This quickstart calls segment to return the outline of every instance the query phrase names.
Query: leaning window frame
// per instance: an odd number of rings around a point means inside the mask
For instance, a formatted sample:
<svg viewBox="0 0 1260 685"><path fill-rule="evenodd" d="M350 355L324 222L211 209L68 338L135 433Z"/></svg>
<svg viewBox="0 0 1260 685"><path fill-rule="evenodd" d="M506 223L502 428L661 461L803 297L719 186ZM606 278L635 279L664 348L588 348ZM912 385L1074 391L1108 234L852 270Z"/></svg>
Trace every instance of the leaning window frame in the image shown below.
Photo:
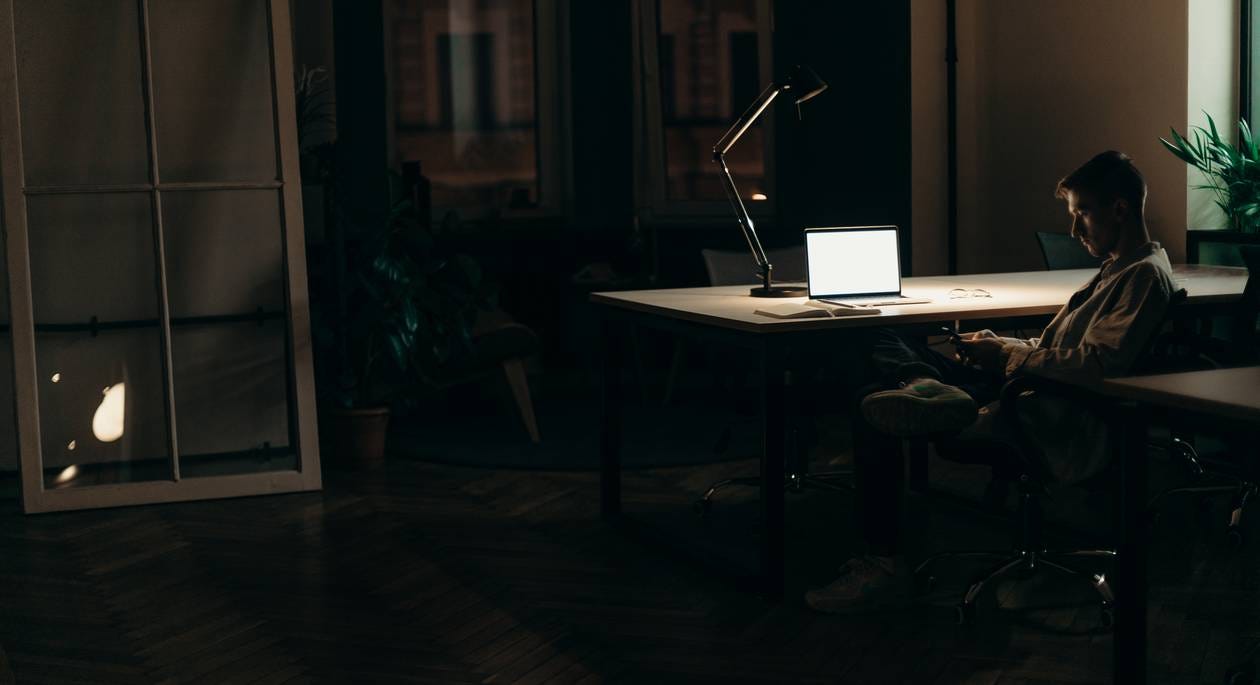
<svg viewBox="0 0 1260 685"><path fill-rule="evenodd" d="M632 0L633 94L636 108L633 131L634 139L635 189L636 214L640 220L676 223L700 223L730 216L731 208L728 200L670 200L667 194L668 172L666 165L665 137L660 87L659 36L659 0ZM776 189L774 169L774 112L772 108L766 111L760 122L763 132L765 186L769 200L746 204L754 219L774 220ZM771 0L756 0L759 83L766 84L772 82L774 71L772 45L773 29Z"/></svg>
<svg viewBox="0 0 1260 685"><path fill-rule="evenodd" d="M553 218L567 215L571 208L573 192L570 131L571 91L569 70L570 58L570 0L533 0L534 34L536 164L538 176L538 204L531 208L477 207L434 205L431 211L433 221L440 221L447 212L456 211L462 220ZM387 92L394 92L397 79L394 51L392 3L384 3L387 8L384 24L385 68ZM391 165L398 166L396 107L392 103L386 107L389 157Z"/></svg>

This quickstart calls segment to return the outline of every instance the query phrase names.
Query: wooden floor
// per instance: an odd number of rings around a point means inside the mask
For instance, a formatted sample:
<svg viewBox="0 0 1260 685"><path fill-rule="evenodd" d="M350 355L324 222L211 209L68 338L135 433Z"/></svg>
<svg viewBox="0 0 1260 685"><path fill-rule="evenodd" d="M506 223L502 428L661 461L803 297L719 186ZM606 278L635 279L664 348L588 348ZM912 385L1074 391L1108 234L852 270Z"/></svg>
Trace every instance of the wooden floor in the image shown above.
<svg viewBox="0 0 1260 685"><path fill-rule="evenodd" d="M849 496L823 493L790 496L790 595L781 603L768 601L650 544L609 529L598 519L597 478L594 473L482 470L395 460L380 474L328 473L325 492L92 512L22 517L11 501L0 516L0 681L23 683L696 683L1109 683L1111 637L1099 624L1088 589L1048 576L1005 586L982 606L978 628L959 629L949 609L973 568L945 574L940 589L911 610L866 618L814 615L801 602L800 591L827 578L854 549ZM1185 509L1171 509L1158 526L1151 609L1153 682L1219 683L1225 669L1260 639L1260 539L1239 555L1226 550L1220 530ZM705 521L691 512L690 498L716 475L751 470L746 462L636 473L626 481L631 508L650 514L680 535L734 550L757 532L747 495L728 492ZM911 514L935 513L912 530L911 548L916 555L944 547L1003 543L1002 525L935 501L915 499Z"/></svg>

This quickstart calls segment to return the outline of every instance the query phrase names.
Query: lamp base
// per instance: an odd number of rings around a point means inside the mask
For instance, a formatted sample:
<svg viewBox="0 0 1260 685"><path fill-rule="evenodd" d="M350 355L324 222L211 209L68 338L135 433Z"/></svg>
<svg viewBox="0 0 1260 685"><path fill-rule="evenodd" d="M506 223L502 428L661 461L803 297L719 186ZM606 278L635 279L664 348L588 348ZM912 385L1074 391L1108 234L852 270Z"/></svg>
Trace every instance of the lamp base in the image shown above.
<svg viewBox="0 0 1260 685"><path fill-rule="evenodd" d="M800 287L780 286L758 286L750 290L750 296L754 297L773 298L805 297L808 293L807 288Z"/></svg>

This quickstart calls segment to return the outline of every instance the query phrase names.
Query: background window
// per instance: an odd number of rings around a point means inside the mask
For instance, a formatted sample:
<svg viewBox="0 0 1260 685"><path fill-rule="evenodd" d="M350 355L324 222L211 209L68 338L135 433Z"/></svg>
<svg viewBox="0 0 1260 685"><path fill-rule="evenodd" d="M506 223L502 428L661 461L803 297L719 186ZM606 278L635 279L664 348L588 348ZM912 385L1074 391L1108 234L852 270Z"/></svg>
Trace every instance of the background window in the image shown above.
<svg viewBox="0 0 1260 685"><path fill-rule="evenodd" d="M439 208L530 208L540 203L540 179L538 115L536 104L535 5L534 0L397 0L393 23L393 77L395 84L395 138L399 162L420 161L422 172L432 183L432 204Z"/></svg>
<svg viewBox="0 0 1260 685"><path fill-rule="evenodd" d="M698 0L691 2L657 2L660 104L664 151L666 201L723 201L723 191L712 161L712 149L715 142L764 88L760 71L758 2L754 0ZM750 129L726 159L746 200L766 199L765 130L764 121Z"/></svg>

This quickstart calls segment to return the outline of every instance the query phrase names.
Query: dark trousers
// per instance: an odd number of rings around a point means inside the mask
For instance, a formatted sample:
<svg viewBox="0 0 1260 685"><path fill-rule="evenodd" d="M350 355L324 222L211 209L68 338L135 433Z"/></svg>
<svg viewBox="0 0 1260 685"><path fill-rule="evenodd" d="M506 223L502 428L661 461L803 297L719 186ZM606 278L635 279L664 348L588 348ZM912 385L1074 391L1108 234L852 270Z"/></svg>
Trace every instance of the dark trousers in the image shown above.
<svg viewBox="0 0 1260 685"><path fill-rule="evenodd" d="M918 378L934 378L944 383L956 386L966 392L981 406L997 399L1001 380L977 368L965 365L919 342L909 340L888 329L876 329L869 333L864 346L867 351L866 385L858 392L852 407L854 464L859 505L860 524L870 553L883 556L892 556L900 551L901 501L905 467L902 455L902 439L879 432L865 421L860 410L860 401L870 393L898 387L899 383Z"/></svg>

